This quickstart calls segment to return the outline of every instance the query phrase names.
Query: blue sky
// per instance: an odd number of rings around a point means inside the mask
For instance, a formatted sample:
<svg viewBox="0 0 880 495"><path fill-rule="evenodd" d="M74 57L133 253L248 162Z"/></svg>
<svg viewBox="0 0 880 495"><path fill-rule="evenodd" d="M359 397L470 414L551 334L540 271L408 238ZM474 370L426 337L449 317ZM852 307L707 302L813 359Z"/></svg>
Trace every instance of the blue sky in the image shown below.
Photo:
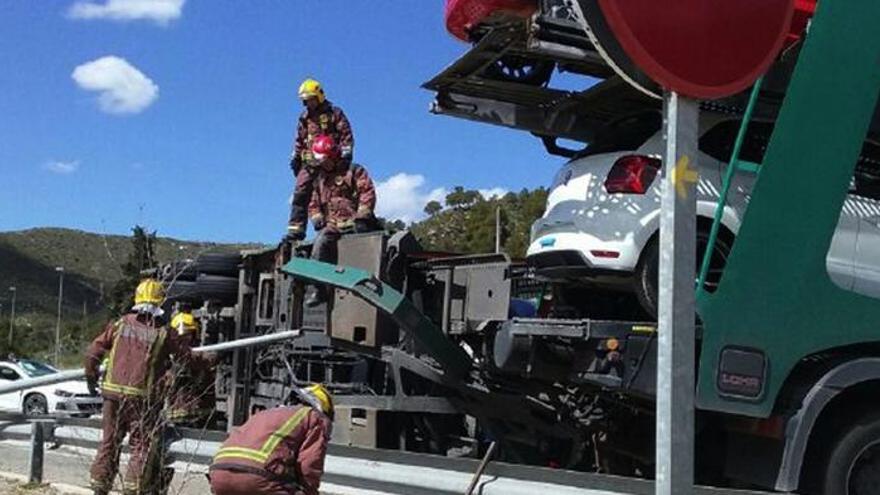
<svg viewBox="0 0 880 495"><path fill-rule="evenodd" d="M428 114L432 94L418 87L468 48L444 31L442 0L378 2L365 0L263 0L258 2L182 0L57 0L4 2L0 8L0 67L0 182L0 231L42 226L61 226L107 233L126 233L134 223L144 224L166 236L197 240L275 242L284 230L292 179L287 164L294 122L301 109L295 93L301 79L313 75L323 83L331 100L344 108L355 130L355 158L366 166L380 188L379 214L415 219L425 201L458 184L470 188L515 190L548 184L561 161L546 154L538 141L525 133ZM101 97L101 90L117 90Z"/></svg>

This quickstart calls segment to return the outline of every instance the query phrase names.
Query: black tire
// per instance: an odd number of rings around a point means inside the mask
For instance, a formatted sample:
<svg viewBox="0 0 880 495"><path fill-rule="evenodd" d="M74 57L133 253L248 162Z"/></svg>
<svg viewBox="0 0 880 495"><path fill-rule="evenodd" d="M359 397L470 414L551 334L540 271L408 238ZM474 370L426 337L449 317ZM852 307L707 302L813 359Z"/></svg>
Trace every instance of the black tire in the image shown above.
<svg viewBox="0 0 880 495"><path fill-rule="evenodd" d="M33 393L26 396L24 399L22 407L22 411L25 416L33 416L48 415L48 403L46 397L39 393Z"/></svg>
<svg viewBox="0 0 880 495"><path fill-rule="evenodd" d="M236 301L238 293L238 278L229 277L214 275L199 275L195 283L195 291L199 298L231 303Z"/></svg>
<svg viewBox="0 0 880 495"><path fill-rule="evenodd" d="M166 290L166 300L176 302L189 302L198 304L208 300L224 303L235 303L238 295L238 278L215 275L200 274L195 281L176 281L168 286Z"/></svg>
<svg viewBox="0 0 880 495"><path fill-rule="evenodd" d="M200 299L197 292L196 281L191 281L177 280L166 287L166 298L168 301L181 302L196 302Z"/></svg>
<svg viewBox="0 0 880 495"><path fill-rule="evenodd" d="M201 273L213 275L233 276L237 276L239 271L239 266L241 263L241 255L233 253L203 253L195 261L193 265L195 270Z"/></svg>
<svg viewBox="0 0 880 495"><path fill-rule="evenodd" d="M161 272L162 279L168 283L179 281L195 281L198 274L193 261L178 261L169 263L163 266Z"/></svg>
<svg viewBox="0 0 880 495"><path fill-rule="evenodd" d="M537 60L519 56L510 55L501 58L486 68L483 74L487 77L496 80L524 84L534 86L542 86L548 82L555 66L554 62L549 61Z"/></svg>
<svg viewBox="0 0 880 495"><path fill-rule="evenodd" d="M819 495L872 495L880 493L880 414L874 413L862 417L844 429L836 436L837 440L833 444L823 462L819 465L824 472L821 481L812 493Z"/></svg>
<svg viewBox="0 0 880 495"><path fill-rule="evenodd" d="M644 250L637 266L635 284L636 282L635 292L638 300L643 309L652 317L657 317L657 305L659 260L658 239L656 236L646 246Z"/></svg>
<svg viewBox="0 0 880 495"><path fill-rule="evenodd" d="M635 293L643 309L652 317L657 317L659 259L658 236L655 236L645 247L635 273ZM732 247L732 239L725 233L719 233L715 244L708 274L703 288L708 292L714 292L717 288ZM699 272L705 250L708 243L709 233L707 229L698 229L697 234L697 245L696 270Z"/></svg>

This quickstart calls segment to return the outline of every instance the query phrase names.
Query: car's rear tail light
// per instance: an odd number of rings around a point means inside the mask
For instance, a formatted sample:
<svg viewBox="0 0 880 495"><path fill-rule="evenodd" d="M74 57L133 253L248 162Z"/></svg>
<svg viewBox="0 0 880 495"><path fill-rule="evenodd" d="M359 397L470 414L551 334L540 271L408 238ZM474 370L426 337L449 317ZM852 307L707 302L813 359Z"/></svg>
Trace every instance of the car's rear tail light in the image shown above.
<svg viewBox="0 0 880 495"><path fill-rule="evenodd" d="M604 187L608 193L623 193L644 194L651 185L661 166L661 161L657 158L641 155L629 155L620 158L614 163L604 183Z"/></svg>

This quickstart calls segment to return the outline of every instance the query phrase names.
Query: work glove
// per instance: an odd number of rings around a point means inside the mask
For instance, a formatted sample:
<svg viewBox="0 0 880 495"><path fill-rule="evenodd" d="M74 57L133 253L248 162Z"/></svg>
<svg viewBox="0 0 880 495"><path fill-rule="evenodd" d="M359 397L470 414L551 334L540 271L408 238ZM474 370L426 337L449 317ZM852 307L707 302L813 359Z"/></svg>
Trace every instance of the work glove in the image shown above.
<svg viewBox="0 0 880 495"><path fill-rule="evenodd" d="M373 230L373 223L370 219L364 218L359 218L354 220L354 229L356 233L362 233L369 232Z"/></svg>
<svg viewBox="0 0 880 495"><path fill-rule="evenodd" d="M91 395L98 395L99 392L98 387L97 379L93 378L87 377L86 382L87 380L87 386L88 390Z"/></svg>

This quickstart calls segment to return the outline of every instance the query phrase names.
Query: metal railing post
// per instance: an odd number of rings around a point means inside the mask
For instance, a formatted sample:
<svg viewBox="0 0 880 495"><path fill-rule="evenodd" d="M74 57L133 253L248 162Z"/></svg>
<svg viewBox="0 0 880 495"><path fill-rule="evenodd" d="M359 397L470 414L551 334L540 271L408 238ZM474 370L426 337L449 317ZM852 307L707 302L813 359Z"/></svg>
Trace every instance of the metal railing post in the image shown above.
<svg viewBox="0 0 880 495"><path fill-rule="evenodd" d="M31 444L30 455L28 466L28 482L31 484L41 484L43 480L44 448L44 426L42 422L32 422Z"/></svg>

